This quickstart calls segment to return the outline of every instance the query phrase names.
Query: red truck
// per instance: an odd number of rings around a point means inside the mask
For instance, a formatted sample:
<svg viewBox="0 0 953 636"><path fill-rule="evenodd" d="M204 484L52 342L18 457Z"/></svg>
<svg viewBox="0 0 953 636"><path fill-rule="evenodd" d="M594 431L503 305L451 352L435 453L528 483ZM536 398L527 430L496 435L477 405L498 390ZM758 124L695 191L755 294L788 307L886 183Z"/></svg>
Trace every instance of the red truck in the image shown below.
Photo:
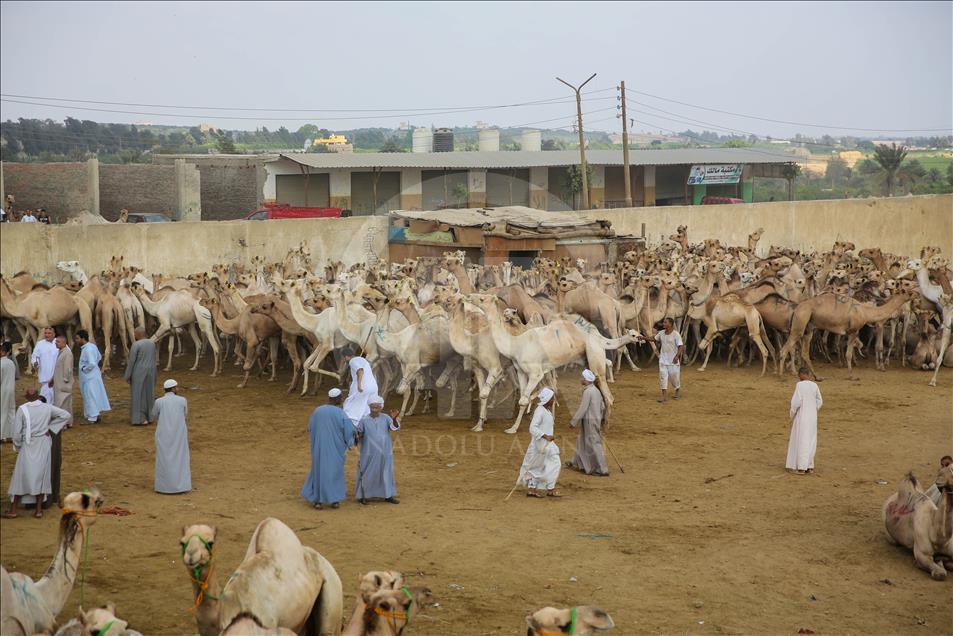
<svg viewBox="0 0 953 636"><path fill-rule="evenodd" d="M284 204L264 204L262 207L246 215L245 220L291 219L318 218L341 218L343 212L341 208L301 207Z"/></svg>

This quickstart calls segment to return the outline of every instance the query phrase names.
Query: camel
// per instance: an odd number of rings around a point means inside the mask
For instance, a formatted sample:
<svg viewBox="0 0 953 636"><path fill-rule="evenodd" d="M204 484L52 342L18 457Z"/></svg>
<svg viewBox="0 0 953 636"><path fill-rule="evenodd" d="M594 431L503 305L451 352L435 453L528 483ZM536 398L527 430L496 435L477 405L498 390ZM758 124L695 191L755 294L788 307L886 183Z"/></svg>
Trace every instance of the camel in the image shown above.
<svg viewBox="0 0 953 636"><path fill-rule="evenodd" d="M452 274L456 278L460 293L465 294L473 293L476 291L472 284L463 264L463 260L457 256L451 255L447 255L441 261L441 266Z"/></svg>
<svg viewBox="0 0 953 636"><path fill-rule="evenodd" d="M0 565L0 632L5 636L27 636L45 631L52 632L55 619L67 601L79 569L84 543L88 535L88 529L95 523L97 512L103 501L101 493L94 488L87 491L70 493L63 498L58 545L53 561L42 578L35 581L22 573L9 573Z"/></svg>
<svg viewBox="0 0 953 636"><path fill-rule="evenodd" d="M587 285L578 285L563 277L558 283L557 300L557 308L560 314L575 313L581 315L591 322L596 322L600 323L605 334L610 338L617 338L621 335L622 311L619 302L598 288ZM621 360L624 355L633 371L640 370L631 358L627 346L621 350L622 355L617 355L615 366L616 370L621 369Z"/></svg>
<svg viewBox="0 0 953 636"><path fill-rule="evenodd" d="M395 571L374 571L358 576L359 587L354 610L348 623L342 632L342 636L399 636L404 628L419 611L436 604L431 591L424 587L408 588L404 583L402 575Z"/></svg>
<svg viewBox="0 0 953 636"><path fill-rule="evenodd" d="M580 358L585 358L587 365L597 376L597 382L606 404L608 412L614 402L606 380L607 367L606 351L617 349L639 339L639 334L634 330L622 337L614 340L605 338L591 325L583 327L564 319L554 320L542 327L530 328L515 337L503 324L502 312L505 308L501 300L495 296L487 294L473 294L468 298L485 312L493 340L500 353L512 360L516 368L520 387L519 411L515 424L504 432L511 434L516 433L535 389L548 374Z"/></svg>
<svg viewBox="0 0 953 636"><path fill-rule="evenodd" d="M614 622L607 612L594 606L580 606L567 609L558 609L551 607L545 607L526 617L528 627L527 636L553 636L557 634L566 634L572 636L591 636L596 632L607 631L615 627Z"/></svg>
<svg viewBox="0 0 953 636"><path fill-rule="evenodd" d="M114 605L109 604L85 612L81 607L79 617L73 619L56 631L55 636L143 636L140 632L128 628L128 622L117 617Z"/></svg>
<svg viewBox="0 0 953 636"><path fill-rule="evenodd" d="M916 293L916 286L908 284L904 286L884 304L880 306L869 305L840 294L824 293L802 302L796 307L792 321L790 334L778 356L777 373L781 374L784 368L786 357L791 354L796 343L801 342L801 356L811 371L812 375L816 376L810 356L810 346L814 330L822 329L838 335L846 335L848 343L846 357L849 379L857 379L853 372L853 343L859 331L867 324L881 322L893 316L899 308L913 298Z"/></svg>
<svg viewBox="0 0 953 636"><path fill-rule="evenodd" d="M160 324L157 330L151 338L156 344L174 329L188 327L195 346L195 361L190 370L198 369L202 341L195 330L196 323L208 339L213 351L214 357L212 376L218 375L221 371L221 363L220 346L212 322L212 316L208 309L201 306L198 300L187 291L179 290L171 292L158 301L153 300L141 285L133 284L133 292L142 304L144 310L158 319ZM165 371L171 370L174 339L169 338L168 359Z"/></svg>
<svg viewBox="0 0 953 636"><path fill-rule="evenodd" d="M250 306L252 312L270 317L283 331L282 338L289 350L293 366L293 375L287 391L289 394L293 391L302 372L302 359L298 350L296 340L298 336L304 337L314 350L318 343L313 333L303 327L295 321L289 304L275 296L269 296L266 300L254 302Z"/></svg>
<svg viewBox="0 0 953 636"><path fill-rule="evenodd" d="M307 633L316 636L338 636L341 624L343 596L340 578L329 562L314 549L302 545L293 531L278 519L266 518L256 527L243 560L218 594L213 593L214 546L217 530L211 526L199 524L183 528L180 542L184 564L188 570L193 584L196 622L201 636L217 635L244 612L250 613L266 628L284 627L300 634Z"/></svg>
<svg viewBox="0 0 953 636"><path fill-rule="evenodd" d="M761 238L764 232L764 228L759 227L758 229L748 235L748 251L750 255L754 256L756 251L757 245Z"/></svg>
<svg viewBox="0 0 953 636"><path fill-rule="evenodd" d="M229 335L236 335L245 343L245 352L243 368L243 378L237 388L245 388L252 368L259 357L259 351L262 344L267 341L269 345L271 365L271 375L268 381L274 381L277 368L278 346L279 335L283 336L285 332L267 315L252 312L249 307L245 307L235 319L227 318L222 311L220 302L214 298L199 301L204 308L209 310L217 326ZM296 337L283 340L290 353L297 351Z"/></svg>
<svg viewBox="0 0 953 636"><path fill-rule="evenodd" d="M763 337L765 333L762 317L753 304L759 302L776 291L772 285L762 285L757 292L750 294L733 292L717 297L711 297L706 303L704 321L707 328L706 334L699 344L700 349L707 350L703 365L697 370L705 371L712 349L713 341L721 331L742 326L747 326L749 336L756 344L762 356L762 369L761 376L765 376L768 356L768 350Z"/></svg>
<svg viewBox="0 0 953 636"><path fill-rule="evenodd" d="M917 479L912 473L908 473L900 483L897 491L885 501L882 511L882 517L889 542L912 549L917 565L931 574L933 580L946 580L947 571L953 572L953 465L940 468L934 483L942 495L938 506L924 494Z"/></svg>
<svg viewBox="0 0 953 636"><path fill-rule="evenodd" d="M922 295L934 304L938 312L942 313L944 304L950 302L950 298L944 299L945 294L942 285L933 283L930 279L929 271L921 259L909 259L905 268L896 278L903 278L911 273L915 274Z"/></svg>
<svg viewBox="0 0 953 636"><path fill-rule="evenodd" d="M128 212L125 208L121 210L118 220L114 222L109 221L99 214L93 213L87 210L82 210L75 216L66 221L66 225L96 225L128 223Z"/></svg>

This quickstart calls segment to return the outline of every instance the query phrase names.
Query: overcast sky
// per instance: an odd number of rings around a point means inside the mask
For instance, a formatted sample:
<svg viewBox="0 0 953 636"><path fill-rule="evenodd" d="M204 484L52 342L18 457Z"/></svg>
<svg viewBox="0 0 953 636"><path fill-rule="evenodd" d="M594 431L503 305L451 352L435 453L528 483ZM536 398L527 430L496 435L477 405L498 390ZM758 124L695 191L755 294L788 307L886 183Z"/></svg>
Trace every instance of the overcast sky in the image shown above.
<svg viewBox="0 0 953 636"><path fill-rule="evenodd" d="M830 129L776 123L709 111L632 93L628 109L640 130L724 128L783 137L797 133L877 135L845 128L875 129L887 137L921 133L894 133L894 129L947 129L923 134L949 134L953 124L953 2L790 3L502 3L172 3L2 2L0 54L1 119L74 117L99 121L191 125L206 121L226 128L297 127L308 121L333 130L376 125L471 125L480 120L499 125L568 126L576 111L570 90L555 80L556 75L576 84L595 72L584 108L588 129L618 131L614 85L625 79L627 88L694 105L777 120L837 127ZM5 100L40 101L37 97L158 105L143 107L102 104L73 104L83 107L148 113L130 114L16 103ZM555 103L441 114L441 110L549 100ZM330 112L326 109L391 109L386 112ZM283 108L324 112L274 112ZM200 106L191 111L171 106Z"/></svg>

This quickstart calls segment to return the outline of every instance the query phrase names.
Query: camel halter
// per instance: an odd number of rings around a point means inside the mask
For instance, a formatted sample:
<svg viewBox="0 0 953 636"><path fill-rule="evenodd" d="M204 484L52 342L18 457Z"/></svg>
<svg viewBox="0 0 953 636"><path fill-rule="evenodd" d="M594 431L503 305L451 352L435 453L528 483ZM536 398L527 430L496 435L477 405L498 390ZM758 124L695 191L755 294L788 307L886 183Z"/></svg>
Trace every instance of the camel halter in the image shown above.
<svg viewBox="0 0 953 636"><path fill-rule="evenodd" d="M406 585L400 589L406 596L409 602L405 607L405 611L396 610L390 611L381 609L380 607L375 607L373 611L376 614L387 620L392 629L395 634L400 634L403 630L410 622L411 613L410 609L412 605L413 597ZM397 624L398 619L405 622L403 626L398 629Z"/></svg>
<svg viewBox="0 0 953 636"><path fill-rule="evenodd" d="M92 636L105 636L112 627L116 621L116 618L106 623L104 627L98 630L91 630Z"/></svg>
<svg viewBox="0 0 953 636"><path fill-rule="evenodd" d="M190 580L197 585L199 589L193 605L189 611L195 611L202 603L206 596L211 599L216 601L221 600L221 595L216 596L208 592L209 582L214 568L213 559L213 544L212 544L199 535L195 534L190 536L182 546L182 555L184 556L188 546L193 539L198 539L205 547L209 553L208 570L204 579L201 579L201 573L202 565L190 569Z"/></svg>
<svg viewBox="0 0 953 636"><path fill-rule="evenodd" d="M85 606L85 579L88 568L89 554L88 556L89 544L89 532L90 528L86 526L84 534L83 559L80 581L80 607ZM97 516L99 507L101 506L101 501L96 501L94 510L63 508L63 515L71 514L80 517L93 517ZM84 490L84 494L90 495L89 491Z"/></svg>

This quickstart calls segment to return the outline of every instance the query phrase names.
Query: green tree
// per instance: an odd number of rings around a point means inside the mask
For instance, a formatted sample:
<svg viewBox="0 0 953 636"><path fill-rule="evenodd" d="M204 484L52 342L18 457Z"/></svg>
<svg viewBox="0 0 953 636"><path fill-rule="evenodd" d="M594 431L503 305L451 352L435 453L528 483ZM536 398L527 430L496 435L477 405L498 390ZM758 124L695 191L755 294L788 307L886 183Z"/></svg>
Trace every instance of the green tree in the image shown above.
<svg viewBox="0 0 953 636"><path fill-rule="evenodd" d="M947 181L950 186L953 186L953 163L949 163L947 169L947 173L946 177Z"/></svg>
<svg viewBox="0 0 953 636"><path fill-rule="evenodd" d="M801 174L801 167L796 163L787 163L781 168L782 176L788 181L788 199L792 202L795 198L794 182Z"/></svg>
<svg viewBox="0 0 953 636"><path fill-rule="evenodd" d="M398 140L391 138L384 142L379 151L383 153L396 153L405 152L405 149L400 145Z"/></svg>
<svg viewBox="0 0 953 636"><path fill-rule="evenodd" d="M931 168L927 174L927 180L932 184L939 183L942 179L942 174L938 168L934 167L935 168ZM953 164L949 165L953 166Z"/></svg>
<svg viewBox="0 0 953 636"><path fill-rule="evenodd" d="M223 130L219 130L212 133L214 137L216 146L219 151L224 154L235 154L237 151L234 143L229 133Z"/></svg>
<svg viewBox="0 0 953 636"><path fill-rule="evenodd" d="M825 175L825 180L831 184L831 188L835 188L838 183L846 182L850 177L851 171L844 159L834 155L828 163Z"/></svg>
<svg viewBox="0 0 953 636"><path fill-rule="evenodd" d="M577 205L576 197L582 192L582 171L578 165L572 165L566 169L563 193L567 200L571 201L575 210ZM592 184L592 166L587 163L586 169L587 183Z"/></svg>
<svg viewBox="0 0 953 636"><path fill-rule="evenodd" d="M927 171L918 160L914 159L903 164L897 172L897 179L901 186L909 192L920 182L927 176Z"/></svg>
<svg viewBox="0 0 953 636"><path fill-rule="evenodd" d="M874 151L874 161L884 170L886 177L886 192L887 196L893 196L895 188L897 174L907 154L906 148L893 143L889 146L882 144L877 146Z"/></svg>
<svg viewBox="0 0 953 636"><path fill-rule="evenodd" d="M749 147L749 144L745 141L741 139L731 139L726 141L721 144L721 147L728 148L740 148Z"/></svg>

